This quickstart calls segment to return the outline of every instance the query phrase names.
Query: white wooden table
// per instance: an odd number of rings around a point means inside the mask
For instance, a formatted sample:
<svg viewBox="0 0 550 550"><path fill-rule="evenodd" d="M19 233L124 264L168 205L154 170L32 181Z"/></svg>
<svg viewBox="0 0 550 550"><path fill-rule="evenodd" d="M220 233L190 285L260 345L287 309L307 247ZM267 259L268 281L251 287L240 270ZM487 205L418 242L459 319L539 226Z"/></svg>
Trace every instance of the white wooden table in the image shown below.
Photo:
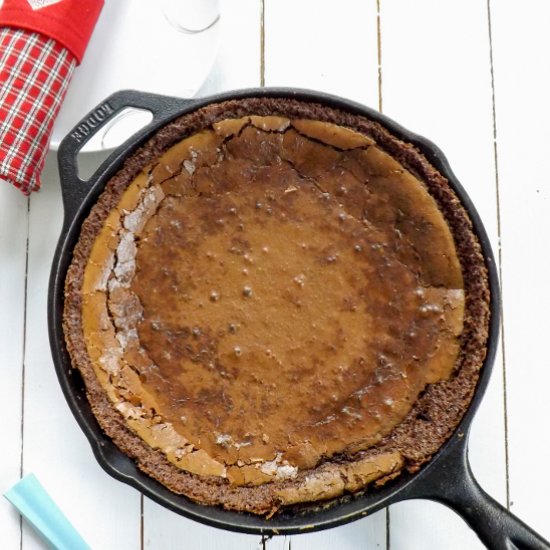
<svg viewBox="0 0 550 550"><path fill-rule="evenodd" d="M491 238L501 271L503 295L503 337L490 386L473 426L470 449L473 469L483 488L550 540L550 475L549 341L550 337L550 263L547 240L550 235L550 169L547 159L550 147L550 32L550 4L543 0L338 0L225 0L222 18L222 42L217 62L200 95L242 87L281 85L305 87L339 94L379 109L409 128L435 141L446 153L453 168L477 206ZM0 419L0 493L8 489L23 473L34 472L94 549L261 549L259 537L224 532L187 520L142 497L137 491L109 477L97 464L60 391L52 363L47 334L46 303L49 268L63 217L55 155L50 153L43 176L43 190L28 199L5 184L0 185ZM411 500L346 526L315 534L275 538L264 543L267 549L477 549L482 545L460 518L439 504ZM3 498L0 502L0 548L31 550L45 547ZM96 154L82 158L82 170L90 172L100 161ZM181 77L185 79L185 63L182 59Z"/></svg>

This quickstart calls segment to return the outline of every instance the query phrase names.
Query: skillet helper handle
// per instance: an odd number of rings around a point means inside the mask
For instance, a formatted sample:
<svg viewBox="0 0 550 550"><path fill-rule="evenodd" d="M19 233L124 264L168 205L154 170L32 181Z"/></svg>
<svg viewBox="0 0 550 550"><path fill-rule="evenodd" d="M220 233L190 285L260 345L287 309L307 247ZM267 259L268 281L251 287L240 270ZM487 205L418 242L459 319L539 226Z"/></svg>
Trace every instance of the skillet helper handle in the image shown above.
<svg viewBox="0 0 550 550"><path fill-rule="evenodd" d="M84 145L104 126L126 108L132 107L149 111L153 114L152 123L132 136L131 140L137 142L151 126L159 126L161 122L170 120L185 105L192 104L192 100L183 99L132 90L124 90L115 93L110 96L90 112L77 124L61 142L58 152L58 162L66 217L72 218L95 182L93 178L85 181L78 176L77 156Z"/></svg>
<svg viewBox="0 0 550 550"><path fill-rule="evenodd" d="M427 477L424 489L420 488L412 498L427 498L444 504L458 513L475 532L489 550L550 550L550 543L523 522L484 491L475 478L469 464L466 438L463 434L455 437L451 444L450 455L436 465Z"/></svg>

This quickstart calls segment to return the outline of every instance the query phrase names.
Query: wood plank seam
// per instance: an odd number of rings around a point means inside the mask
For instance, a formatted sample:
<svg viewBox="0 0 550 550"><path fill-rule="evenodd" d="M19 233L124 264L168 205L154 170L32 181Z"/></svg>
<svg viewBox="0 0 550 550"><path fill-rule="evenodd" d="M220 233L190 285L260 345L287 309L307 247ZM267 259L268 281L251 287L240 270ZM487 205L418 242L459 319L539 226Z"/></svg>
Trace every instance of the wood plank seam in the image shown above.
<svg viewBox="0 0 550 550"><path fill-rule="evenodd" d="M380 112L383 112L382 85L382 46L381 23L381 0L376 0L377 14L377 41L378 79L378 108Z"/></svg>
<svg viewBox="0 0 550 550"><path fill-rule="evenodd" d="M500 190L499 186L497 124L495 94L495 85L493 55L493 39L491 21L491 0L487 0L487 14L489 46L490 76L491 80L493 131L493 145L495 174L496 208L498 244L497 257L499 278L501 286L500 327L502 342L502 357L503 391L504 427L505 463L505 487L506 507L510 510L509 465L508 417L507 403L506 349L505 344L504 313L502 305L503 300L502 281L503 276L502 271L502 251L501 228Z"/></svg>
<svg viewBox="0 0 550 550"><path fill-rule="evenodd" d="M29 253L30 203L30 196L27 199L26 224L25 230L26 234L25 259L24 286L24 299L23 330L21 374L21 400L20 447L20 466L19 477L22 478L24 470L24 428L25 396L25 374L26 352L27 316L28 286ZM23 519L21 515L19 518L19 544L20 550L23 548Z"/></svg>
<svg viewBox="0 0 550 550"><path fill-rule="evenodd" d="M142 493L140 496L140 524L139 522L140 528L140 550L144 550L145 546L144 527L144 496Z"/></svg>
<svg viewBox="0 0 550 550"><path fill-rule="evenodd" d="M265 0L260 0L260 86L263 87L265 86Z"/></svg>

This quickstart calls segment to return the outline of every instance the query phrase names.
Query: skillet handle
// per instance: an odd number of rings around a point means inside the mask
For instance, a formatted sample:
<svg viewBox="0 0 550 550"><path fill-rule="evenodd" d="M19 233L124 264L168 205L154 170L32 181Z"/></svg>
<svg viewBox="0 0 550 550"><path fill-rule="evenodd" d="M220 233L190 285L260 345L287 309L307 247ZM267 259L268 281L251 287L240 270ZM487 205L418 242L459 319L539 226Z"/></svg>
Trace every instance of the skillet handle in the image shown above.
<svg viewBox="0 0 550 550"><path fill-rule="evenodd" d="M113 94L86 115L69 133L60 144L57 157L58 161L66 220L74 218L81 204L95 183L94 177L86 181L78 177L77 155L85 144L106 124L127 107L133 107L150 111L153 116L153 121L133 135L127 143L136 143L153 127L157 127L177 114L183 107L193 103L193 100L189 100L130 90L123 90ZM115 151L112 156L117 156ZM113 160L110 156L109 161Z"/></svg>
<svg viewBox="0 0 550 550"><path fill-rule="evenodd" d="M469 463L467 439L464 434L458 434L450 443L449 454L444 459L433 464L434 468L429 468L423 481L418 484L411 484L412 493L406 496L410 498L425 498L445 504L459 514L474 531L489 550L550 550L550 543L543 538L484 491L474 477Z"/></svg>

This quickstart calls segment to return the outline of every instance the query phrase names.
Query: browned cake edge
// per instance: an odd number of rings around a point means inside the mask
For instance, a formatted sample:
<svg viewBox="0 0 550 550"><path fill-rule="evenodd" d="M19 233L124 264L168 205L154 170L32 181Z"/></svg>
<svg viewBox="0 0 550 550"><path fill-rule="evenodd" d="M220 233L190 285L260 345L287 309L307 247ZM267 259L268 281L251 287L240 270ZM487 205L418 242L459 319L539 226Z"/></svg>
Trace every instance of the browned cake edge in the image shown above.
<svg viewBox="0 0 550 550"><path fill-rule="evenodd" d="M461 350L452 379L428 386L403 422L375 447L352 456L336 457L313 470L320 475L359 458L395 451L400 452L405 460L404 469L413 473L431 458L457 427L473 396L486 353L489 322L489 291L487 271L479 243L474 233L467 213L446 180L414 146L398 139L382 126L364 117L347 113L321 105L283 98L248 98L209 105L177 119L158 131L148 142L127 159L119 172L111 178L82 226L80 237L74 249L73 258L66 277L63 327L73 367L79 369L83 377L91 407L101 427L123 452L134 459L142 470L175 492L207 505L221 505L225 508L261 514L272 512L280 506L272 487L298 487L312 471L301 472L296 479L253 487L235 487L219 477L201 477L182 470L169 462L161 451L152 449L138 436L128 428L122 415L113 407L96 376L86 350L82 329L81 308L82 302L81 289L84 272L94 241L110 211L116 206L123 192L143 167L153 162L173 144L222 119L237 118L253 114L264 116L272 115L326 121L351 128L374 139L378 145L423 181L436 201L451 230L463 271L466 301ZM394 478L398 471L387 477Z"/></svg>

